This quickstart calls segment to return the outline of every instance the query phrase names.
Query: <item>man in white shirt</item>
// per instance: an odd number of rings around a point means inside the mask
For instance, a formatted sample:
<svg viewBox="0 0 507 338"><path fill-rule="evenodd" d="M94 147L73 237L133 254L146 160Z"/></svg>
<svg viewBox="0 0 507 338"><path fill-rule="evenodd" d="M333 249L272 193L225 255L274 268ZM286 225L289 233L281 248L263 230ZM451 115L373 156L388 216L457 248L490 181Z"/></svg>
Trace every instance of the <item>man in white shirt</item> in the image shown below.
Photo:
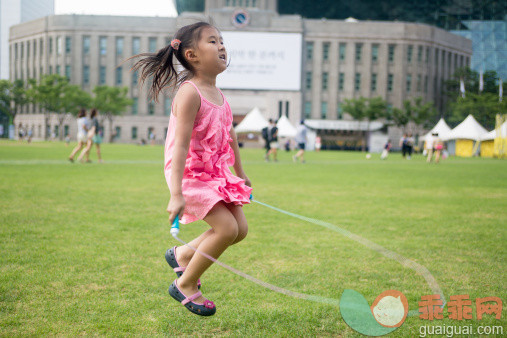
<svg viewBox="0 0 507 338"><path fill-rule="evenodd" d="M295 139L296 142L299 150L298 151L293 157L293 161L296 162L300 159L302 163L305 163L304 157L304 153L306 144L307 132L307 128L304 123L304 120L301 120L300 124L297 128L297 133Z"/></svg>

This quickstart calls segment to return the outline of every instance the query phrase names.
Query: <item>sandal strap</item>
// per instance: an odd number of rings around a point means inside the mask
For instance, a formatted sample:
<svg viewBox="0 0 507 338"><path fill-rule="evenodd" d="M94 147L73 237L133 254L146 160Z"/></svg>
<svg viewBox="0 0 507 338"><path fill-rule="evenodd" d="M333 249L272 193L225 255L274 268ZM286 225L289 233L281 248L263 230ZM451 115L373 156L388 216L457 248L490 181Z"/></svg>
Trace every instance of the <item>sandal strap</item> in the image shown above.
<svg viewBox="0 0 507 338"><path fill-rule="evenodd" d="M178 267L177 267L173 269L175 273L176 272L184 272L186 269L186 267L182 267L180 266Z"/></svg>
<svg viewBox="0 0 507 338"><path fill-rule="evenodd" d="M186 298L186 299L181 302L182 304L183 305L184 305L194 300L202 295L201 291L198 291L198 292L191 296Z"/></svg>

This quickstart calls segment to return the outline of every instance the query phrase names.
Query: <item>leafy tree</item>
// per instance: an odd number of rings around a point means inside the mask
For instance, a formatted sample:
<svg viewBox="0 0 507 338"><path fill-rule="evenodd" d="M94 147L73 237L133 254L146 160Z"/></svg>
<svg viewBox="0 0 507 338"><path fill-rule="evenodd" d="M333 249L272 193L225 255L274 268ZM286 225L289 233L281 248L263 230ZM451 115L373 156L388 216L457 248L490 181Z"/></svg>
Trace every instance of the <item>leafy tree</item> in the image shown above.
<svg viewBox="0 0 507 338"><path fill-rule="evenodd" d="M401 109L394 107L390 116L390 118L396 126L400 128L405 132L408 124L412 122L417 125L422 125L427 128L431 125L433 121L437 116L437 114L432 102L423 103L422 97L414 97L414 103L408 99L403 101L403 108Z"/></svg>
<svg viewBox="0 0 507 338"><path fill-rule="evenodd" d="M380 97L376 97L368 99L361 97L357 99L348 99L344 100L343 111L349 114L360 123L361 120L367 120L367 131L363 132L364 142L362 142L362 150L364 151L370 135L370 122L387 116L387 102Z"/></svg>
<svg viewBox="0 0 507 338"><path fill-rule="evenodd" d="M9 116L9 123L13 123L14 120L21 107L29 102L26 91L25 84L23 80L15 80L13 83L8 80L0 80L0 111Z"/></svg>
<svg viewBox="0 0 507 338"><path fill-rule="evenodd" d="M133 101L127 97L128 87L96 86L93 90L95 96L93 102L93 106L99 111L103 113L109 122L109 138L111 143L113 140L113 120L115 116L121 116L124 112L127 106L133 105Z"/></svg>
<svg viewBox="0 0 507 338"><path fill-rule="evenodd" d="M91 99L90 95L84 91L77 85L70 85L67 77L54 74L43 76L38 82L34 79L29 80L30 88L28 91L33 103L37 104L42 110L44 115L45 125L48 126L51 117L51 113L56 113L58 123L60 132L69 113L76 114L79 109L83 107L89 107ZM48 137L48 131L46 126L44 134L46 140ZM64 139L61 131L59 135L60 140Z"/></svg>
<svg viewBox="0 0 507 338"><path fill-rule="evenodd" d="M479 91L479 82L480 74L468 68L461 68L454 73L451 79L445 82L446 94L448 98L448 119L451 124L457 124L465 119L469 114L473 114L477 121L489 129L493 128L495 124L495 115L506 111L506 101L499 102L498 91L499 91L498 84L499 78L496 72L490 70L484 72L483 77L484 88L482 92ZM460 81L463 77L465 88L465 96L463 99L459 93ZM507 85L503 83L504 94Z"/></svg>

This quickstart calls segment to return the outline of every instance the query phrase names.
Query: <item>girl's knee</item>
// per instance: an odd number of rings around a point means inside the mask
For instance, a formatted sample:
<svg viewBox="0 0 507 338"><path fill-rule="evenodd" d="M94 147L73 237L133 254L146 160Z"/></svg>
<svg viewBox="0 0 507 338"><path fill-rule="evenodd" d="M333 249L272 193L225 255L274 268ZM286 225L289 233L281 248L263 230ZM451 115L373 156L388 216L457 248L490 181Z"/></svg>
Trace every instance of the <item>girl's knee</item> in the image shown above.
<svg viewBox="0 0 507 338"><path fill-rule="evenodd" d="M248 232L248 226L246 222L244 224L238 223L238 234L236 238L233 243L234 244L235 244L241 241L247 236Z"/></svg>
<svg viewBox="0 0 507 338"><path fill-rule="evenodd" d="M237 222L235 220L231 220L227 222L219 229L216 229L215 232L216 233L226 242L230 244L234 242L238 236L239 231Z"/></svg>

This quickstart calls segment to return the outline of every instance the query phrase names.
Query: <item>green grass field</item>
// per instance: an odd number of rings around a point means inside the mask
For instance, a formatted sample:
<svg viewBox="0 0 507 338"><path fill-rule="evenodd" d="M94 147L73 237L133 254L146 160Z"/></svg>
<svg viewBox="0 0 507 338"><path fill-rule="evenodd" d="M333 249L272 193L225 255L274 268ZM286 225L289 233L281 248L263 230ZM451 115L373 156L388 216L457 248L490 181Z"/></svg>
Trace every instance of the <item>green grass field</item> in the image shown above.
<svg viewBox="0 0 507 338"><path fill-rule="evenodd" d="M338 307L289 297L260 287L215 265L202 278L204 295L217 305L217 315L207 318L195 316L173 300L166 291L175 276L163 259L166 249L178 243L170 237L166 211L169 195L163 172L163 146L103 145L104 164L70 164L66 159L72 148L62 143L26 143L0 141L0 336L35 335L67 336L84 335L120 336L124 335L315 336L360 336L343 321ZM407 162L395 153L382 162L376 154L368 161L362 153L336 152L307 153L307 164L293 164L289 153L282 152L278 163L264 163L262 150L246 149L242 151L244 167L253 184L255 199L288 211L331 223L425 266L434 277L446 296L468 294L473 304L473 320L461 321L448 319L446 309L443 320L429 322L413 316L389 336L411 337L419 334L420 325L501 326L507 333L505 312L499 321L492 314L476 321L475 298L495 296L507 301L506 284L507 160L451 158L437 165L425 163L420 155ZM344 289L353 289L363 294L370 304L382 291L394 289L404 292L411 310L417 310L421 296L431 294L431 289L420 274L336 232L277 212L257 204L244 206L250 230L246 240L227 250L220 260L261 280L293 291L339 300ZM181 238L189 240L208 228L204 221L182 226Z"/></svg>

